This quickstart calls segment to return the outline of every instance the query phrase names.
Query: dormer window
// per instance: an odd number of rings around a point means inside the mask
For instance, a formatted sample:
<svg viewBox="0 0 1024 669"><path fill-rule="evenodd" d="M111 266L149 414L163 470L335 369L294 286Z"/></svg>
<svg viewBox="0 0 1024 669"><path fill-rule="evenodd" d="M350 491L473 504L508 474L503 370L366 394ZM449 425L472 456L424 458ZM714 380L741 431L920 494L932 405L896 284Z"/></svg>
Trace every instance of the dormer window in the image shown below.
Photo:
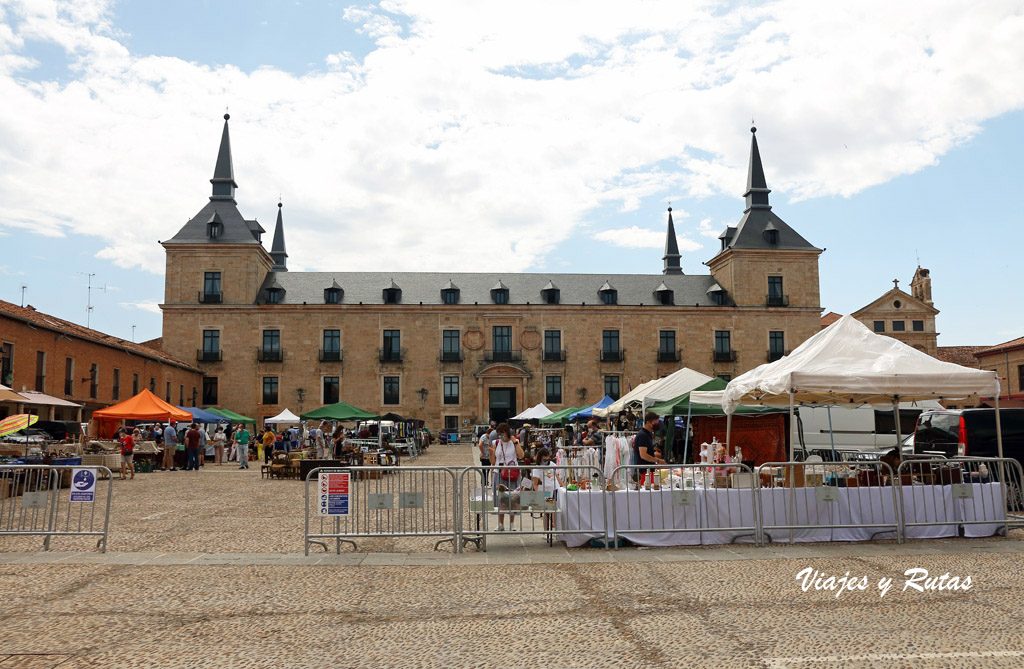
<svg viewBox="0 0 1024 669"><path fill-rule="evenodd" d="M725 304L725 300L726 292L718 283L714 283L706 292L714 305L721 306Z"/></svg>
<svg viewBox="0 0 1024 669"><path fill-rule="evenodd" d="M344 291L339 287L333 286L324 290L324 304L340 304Z"/></svg>
<svg viewBox="0 0 1024 669"><path fill-rule="evenodd" d="M599 290L599 294L601 299L601 303L605 305L617 305L617 290L612 287L610 283L606 281Z"/></svg>
<svg viewBox="0 0 1024 669"><path fill-rule="evenodd" d="M385 304L400 304L402 291L392 280L389 286L383 289L383 300Z"/></svg>
<svg viewBox="0 0 1024 669"><path fill-rule="evenodd" d="M496 304L504 305L509 304L509 289L500 281L492 288L491 292L492 302Z"/></svg>
<svg viewBox="0 0 1024 669"><path fill-rule="evenodd" d="M284 291L280 288L269 288L267 291L267 304L279 304L283 296Z"/></svg>
<svg viewBox="0 0 1024 669"><path fill-rule="evenodd" d="M779 232L771 221L764 227L763 236L766 242L771 245L777 245L779 242Z"/></svg>
<svg viewBox="0 0 1024 669"><path fill-rule="evenodd" d="M450 280L441 288L441 299L443 304L450 305L458 304L460 297L460 289Z"/></svg>
<svg viewBox="0 0 1024 669"><path fill-rule="evenodd" d="M540 291L545 304L554 305L559 304L560 300L560 291L550 280L547 285Z"/></svg>
<svg viewBox="0 0 1024 669"><path fill-rule="evenodd" d="M209 239L219 239L223 234L223 223L218 213L214 211L207 223L207 235Z"/></svg>
<svg viewBox="0 0 1024 669"><path fill-rule="evenodd" d="M668 306L674 304L674 292L666 286L663 281L654 292L658 304Z"/></svg>

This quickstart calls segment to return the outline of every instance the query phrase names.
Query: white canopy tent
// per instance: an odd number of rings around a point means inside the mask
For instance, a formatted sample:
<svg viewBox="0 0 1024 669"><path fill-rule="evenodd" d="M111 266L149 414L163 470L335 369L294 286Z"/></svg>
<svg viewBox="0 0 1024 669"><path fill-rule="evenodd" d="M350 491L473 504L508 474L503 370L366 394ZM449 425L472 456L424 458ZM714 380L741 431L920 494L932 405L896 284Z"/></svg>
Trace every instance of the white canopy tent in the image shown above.
<svg viewBox="0 0 1024 669"><path fill-rule="evenodd" d="M286 408L286 409L274 417L268 418L263 421L266 424L299 424L302 422L300 417L296 415Z"/></svg>
<svg viewBox="0 0 1024 669"><path fill-rule="evenodd" d="M636 405L640 405L642 411L657 402L670 400L709 382L713 378L694 370L684 367L666 377L650 381L640 385L615 402L604 409L594 409L594 415L603 417L612 414L618 413Z"/></svg>
<svg viewBox="0 0 1024 669"><path fill-rule="evenodd" d="M871 404L889 406L896 410L900 402L995 397L998 453L1002 458L1002 441L998 410L999 381L995 372L974 369L940 361L893 338L876 334L851 316L845 316L805 341L790 354L775 362L762 365L732 380L723 392L722 405L730 421L727 427L727 445L730 436L731 416L739 404L789 407L792 422L795 404L830 406ZM790 458L794 456L791 439ZM898 416L896 420L898 439L899 421Z"/></svg>
<svg viewBox="0 0 1024 669"><path fill-rule="evenodd" d="M532 420L542 418L552 414L553 412L542 403L536 405L525 410L511 419L512 420Z"/></svg>

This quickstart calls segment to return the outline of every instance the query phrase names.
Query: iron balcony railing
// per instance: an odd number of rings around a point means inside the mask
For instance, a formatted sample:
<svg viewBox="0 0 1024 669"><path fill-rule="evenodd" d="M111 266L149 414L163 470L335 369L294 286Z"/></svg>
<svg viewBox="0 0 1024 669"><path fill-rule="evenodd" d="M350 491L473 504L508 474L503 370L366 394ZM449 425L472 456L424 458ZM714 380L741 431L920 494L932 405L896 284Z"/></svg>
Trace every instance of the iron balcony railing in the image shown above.
<svg viewBox="0 0 1024 669"><path fill-rule="evenodd" d="M775 351L769 350L767 353L767 361L772 362L780 359L786 355L790 354L790 351Z"/></svg>
<svg viewBox="0 0 1024 669"><path fill-rule="evenodd" d="M222 350L209 350L197 349L197 361L204 362L217 362L222 361Z"/></svg>
<svg viewBox="0 0 1024 669"><path fill-rule="evenodd" d="M461 362L463 359L463 354L461 350L448 351L442 350L439 354L439 360L442 362Z"/></svg>
<svg viewBox="0 0 1024 669"><path fill-rule="evenodd" d="M549 362L564 362L566 359L566 350L545 350L543 354L543 360Z"/></svg>
<svg viewBox="0 0 1024 669"><path fill-rule="evenodd" d="M738 358L737 352L734 350L723 351L719 350L713 350L713 362L736 362Z"/></svg>
<svg viewBox="0 0 1024 669"><path fill-rule="evenodd" d="M223 302L223 296L222 292L215 292L207 293L200 291L198 295L198 302L206 304L218 304Z"/></svg>
<svg viewBox="0 0 1024 669"><path fill-rule="evenodd" d="M391 349L379 348L379 362L402 362L403 358L403 351L400 349Z"/></svg>
<svg viewBox="0 0 1024 669"><path fill-rule="evenodd" d="M785 307L789 305L789 295L766 295L766 306L775 307Z"/></svg>
<svg viewBox="0 0 1024 669"><path fill-rule="evenodd" d="M522 351L517 349L518 350L503 350L499 351L493 350L485 350L484 355L486 362L520 362L522 359Z"/></svg>
<svg viewBox="0 0 1024 669"><path fill-rule="evenodd" d="M677 362L681 360L681 350L677 349L678 350L658 350L657 357L658 362Z"/></svg>
<svg viewBox="0 0 1024 669"><path fill-rule="evenodd" d="M342 361L343 359L343 350L329 350L319 349L319 359L321 362Z"/></svg>
<svg viewBox="0 0 1024 669"><path fill-rule="evenodd" d="M258 348L257 353L258 361L263 362L283 362L283 349L266 349Z"/></svg>
<svg viewBox="0 0 1024 669"><path fill-rule="evenodd" d="M602 350L600 353L600 362L620 362L624 361L625 353L625 349L619 349L617 350Z"/></svg>

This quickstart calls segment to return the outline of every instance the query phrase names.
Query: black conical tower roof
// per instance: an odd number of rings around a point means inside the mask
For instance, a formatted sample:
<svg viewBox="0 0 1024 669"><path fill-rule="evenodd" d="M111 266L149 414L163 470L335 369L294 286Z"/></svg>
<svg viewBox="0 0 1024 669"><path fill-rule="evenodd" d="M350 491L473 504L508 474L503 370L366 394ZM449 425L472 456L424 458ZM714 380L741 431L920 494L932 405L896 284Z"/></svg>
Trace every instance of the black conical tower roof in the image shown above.
<svg viewBox="0 0 1024 669"><path fill-rule="evenodd" d="M286 249L283 228L283 223L282 210L283 204L279 202L278 207L278 211L273 240L270 254L273 261L272 271L287 271L286 260L288 256Z"/></svg>
<svg viewBox="0 0 1024 669"><path fill-rule="evenodd" d="M672 208L668 207L668 223L665 250L665 254L663 257L664 265L663 274L682 274L680 263L681 256L679 252L678 243L672 216Z"/></svg>
<svg viewBox="0 0 1024 669"><path fill-rule="evenodd" d="M225 113L221 140L213 178L209 181L213 184L211 200L229 200L234 202L234 191L238 186L234 179L228 122L230 115Z"/></svg>
<svg viewBox="0 0 1024 669"><path fill-rule="evenodd" d="M771 191L767 186L756 137L756 127L751 127L752 139L746 191L744 195L746 203L746 211L754 208L771 209L768 196Z"/></svg>

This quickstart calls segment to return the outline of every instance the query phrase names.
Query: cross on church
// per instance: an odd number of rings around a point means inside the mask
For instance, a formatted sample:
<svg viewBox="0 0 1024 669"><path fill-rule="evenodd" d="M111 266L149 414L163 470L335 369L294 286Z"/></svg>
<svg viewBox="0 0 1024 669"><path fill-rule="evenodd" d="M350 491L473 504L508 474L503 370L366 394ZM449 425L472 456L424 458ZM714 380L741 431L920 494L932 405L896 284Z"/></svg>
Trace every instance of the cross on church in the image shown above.
<svg viewBox="0 0 1024 669"><path fill-rule="evenodd" d="M899 280L897 279L895 279L893 280L894 286L897 290L899 286L898 285Z"/></svg>

